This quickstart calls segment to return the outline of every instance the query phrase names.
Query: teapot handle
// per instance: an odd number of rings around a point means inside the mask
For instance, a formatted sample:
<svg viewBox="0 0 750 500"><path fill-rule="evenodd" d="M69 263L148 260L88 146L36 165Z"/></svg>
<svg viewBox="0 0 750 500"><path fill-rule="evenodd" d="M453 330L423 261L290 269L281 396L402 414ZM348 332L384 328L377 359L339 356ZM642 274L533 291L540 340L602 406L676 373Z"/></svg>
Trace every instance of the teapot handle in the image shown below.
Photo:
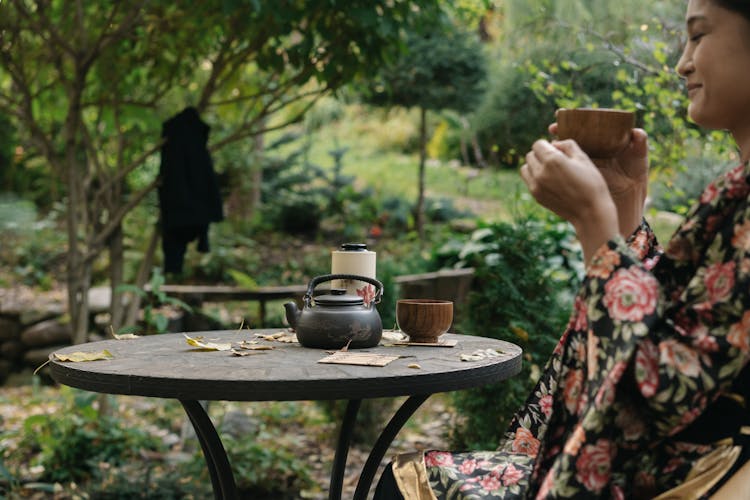
<svg viewBox="0 0 750 500"><path fill-rule="evenodd" d="M310 303L313 296L314 289L321 283L334 280L354 280L367 282L373 285L377 288L376 294L370 302L372 305L379 303L382 297L383 291L383 284L376 279L364 276L349 274L330 274L314 277L309 283L307 291L303 299L306 306L310 306Z"/></svg>

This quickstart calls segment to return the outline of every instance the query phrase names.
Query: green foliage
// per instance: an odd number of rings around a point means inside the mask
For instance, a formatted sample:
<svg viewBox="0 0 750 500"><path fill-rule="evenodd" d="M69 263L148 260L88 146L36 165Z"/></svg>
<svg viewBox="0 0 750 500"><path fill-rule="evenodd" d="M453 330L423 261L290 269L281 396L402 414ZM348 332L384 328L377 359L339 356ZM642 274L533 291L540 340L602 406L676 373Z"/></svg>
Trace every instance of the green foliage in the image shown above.
<svg viewBox="0 0 750 500"><path fill-rule="evenodd" d="M441 264L475 268L475 279L466 314L461 325L462 331L513 342L523 348L524 360L521 374L500 384L454 393L454 404L461 417L453 432L452 440L458 448L491 449L497 446L512 415L524 402L564 328L582 265L581 253L574 241L574 234L568 225L550 217L546 219L527 219L514 224L502 223L487 225L474 232L468 240L461 242L449 242L435 254Z"/></svg>
<svg viewBox="0 0 750 500"><path fill-rule="evenodd" d="M141 430L129 427L116 417L102 414L95 405L97 394L62 387L61 392L64 397L64 407L61 411L51 414L38 414L27 418L24 423L24 431L21 448L28 450L35 455L34 463L45 468L39 480L45 482L74 482L91 478L97 469L100 462L118 465L130 460L137 460L141 450L150 450L159 449L159 443Z"/></svg>
<svg viewBox="0 0 750 500"><path fill-rule="evenodd" d="M434 30L425 34L413 33L407 39L407 47L405 52L397 62L382 69L372 84L369 99L373 104L389 106L418 107L431 110L443 110L450 109L465 113L473 108L479 100L486 73L482 50L476 37L455 27L436 25Z"/></svg>
<svg viewBox="0 0 750 500"><path fill-rule="evenodd" d="M238 489L245 495L254 498L278 498L282 495L298 494L300 491L311 488L314 484L303 458L294 455L294 451L276 446L269 446L269 443L261 443L251 438L233 442L228 448L228 453L237 482Z"/></svg>
<svg viewBox="0 0 750 500"><path fill-rule="evenodd" d="M489 80L489 87L481 104L473 115L471 122L478 139L485 149L489 149L494 164L511 167L517 166L535 140L547 134L547 125L553 118L555 104L549 96L541 96L533 91L530 85L527 72L515 62L503 62L496 65Z"/></svg>
<svg viewBox="0 0 750 500"><path fill-rule="evenodd" d="M61 273L60 267L64 260L65 244L65 233L60 230L58 218L61 214L56 210L49 211L46 217L38 218L34 204L11 195L0 195L0 233L3 239L0 249L0 262L4 263L0 270L0 287L6 279L19 284L38 287L42 289L49 289Z"/></svg>
<svg viewBox="0 0 750 500"><path fill-rule="evenodd" d="M686 158L683 168L670 169L662 173L655 181L651 183L650 196L652 200L652 205L655 209L668 211L683 215L687 213L692 204L696 201L707 185L721 174L738 163L727 160L726 156L722 157L717 154L712 154L708 149L701 155L692 155Z"/></svg>
<svg viewBox="0 0 750 500"><path fill-rule="evenodd" d="M142 305L143 313L143 323L144 333L140 326L130 325L121 328L117 333L132 333L132 332L149 334L156 333L164 333L168 331L169 321L169 317L160 310L166 306L183 310L187 312L192 312L191 306L183 301L173 297L168 296L162 289L166 282L160 268L156 267L152 269L152 274L149 284L148 289L142 289L134 285L125 284L118 286L118 290L122 292L129 292L140 296L143 301Z"/></svg>

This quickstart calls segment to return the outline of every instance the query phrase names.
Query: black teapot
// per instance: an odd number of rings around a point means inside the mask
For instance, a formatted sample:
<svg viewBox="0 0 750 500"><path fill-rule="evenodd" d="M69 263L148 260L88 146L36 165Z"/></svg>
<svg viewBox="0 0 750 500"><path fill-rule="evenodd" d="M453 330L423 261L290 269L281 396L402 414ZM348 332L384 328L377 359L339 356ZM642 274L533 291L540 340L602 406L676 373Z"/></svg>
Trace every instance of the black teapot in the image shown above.
<svg viewBox="0 0 750 500"><path fill-rule="evenodd" d="M331 274L314 277L310 282L306 293L303 298L304 305L301 311L295 302L285 303L286 318L291 327L295 329L299 343L306 347L326 349L339 349L347 345L351 348L367 348L377 346L382 336L382 322L375 305L380 302L383 290L383 284L375 279L363 276L344 274ZM374 297L366 305L363 297L356 295L348 295L345 290L331 289L330 294L319 295L312 299L315 286L331 280L357 280L370 283L377 288ZM315 305L310 304L314 301Z"/></svg>

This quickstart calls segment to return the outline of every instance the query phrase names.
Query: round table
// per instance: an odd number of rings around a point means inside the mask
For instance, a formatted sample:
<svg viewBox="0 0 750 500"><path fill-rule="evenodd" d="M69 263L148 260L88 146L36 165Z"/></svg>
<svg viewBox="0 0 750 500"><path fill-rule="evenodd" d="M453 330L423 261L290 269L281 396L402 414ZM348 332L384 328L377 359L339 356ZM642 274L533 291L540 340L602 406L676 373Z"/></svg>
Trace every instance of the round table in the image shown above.
<svg viewBox="0 0 750 500"><path fill-rule="evenodd" d="M253 330L191 332L186 335L208 343L231 344L241 353L251 353L240 357L229 351L205 350L189 345L184 334L163 334L124 340L108 340L66 347L50 355L50 374L58 383L95 392L179 399L195 429L207 462L216 498L237 498L236 486L225 450L213 425L199 400L256 401L278 401L346 399L348 403L340 431L331 476L329 499L340 499L352 430L362 399L385 397L409 396L387 424L373 447L358 482L354 499L366 498L378 467L392 441L409 418L431 394L470 388L501 381L518 373L521 368L521 348L508 342L475 336L444 334L440 341L456 344L452 347L401 345L385 340L375 348L351 350L355 355L364 353L398 357L384 366L368 366L320 363L330 352L303 347L295 342L283 342L266 336L283 333L280 329ZM86 362L61 362L56 355L77 352L100 352L105 350L112 354L112 359ZM239 350L240 345L249 346L255 350ZM472 360L461 360L472 354Z"/></svg>

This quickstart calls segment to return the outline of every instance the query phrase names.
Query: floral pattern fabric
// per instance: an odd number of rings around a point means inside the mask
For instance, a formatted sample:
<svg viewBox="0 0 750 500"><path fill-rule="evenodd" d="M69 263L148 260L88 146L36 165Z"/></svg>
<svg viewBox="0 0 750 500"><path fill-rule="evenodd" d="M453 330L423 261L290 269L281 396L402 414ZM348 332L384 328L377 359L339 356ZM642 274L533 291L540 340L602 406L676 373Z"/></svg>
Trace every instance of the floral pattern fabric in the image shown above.
<svg viewBox="0 0 750 500"><path fill-rule="evenodd" d="M719 395L728 390L750 357L750 166L739 165L709 185L664 250L657 246L653 233L645 222L628 241L616 239L599 249L590 264L568 324L531 396L515 417L497 451L456 453L432 450L424 455L432 490L439 499L464 500L483 498L649 498L681 483L695 460L713 450L715 446L680 441L677 434L691 424Z"/></svg>

